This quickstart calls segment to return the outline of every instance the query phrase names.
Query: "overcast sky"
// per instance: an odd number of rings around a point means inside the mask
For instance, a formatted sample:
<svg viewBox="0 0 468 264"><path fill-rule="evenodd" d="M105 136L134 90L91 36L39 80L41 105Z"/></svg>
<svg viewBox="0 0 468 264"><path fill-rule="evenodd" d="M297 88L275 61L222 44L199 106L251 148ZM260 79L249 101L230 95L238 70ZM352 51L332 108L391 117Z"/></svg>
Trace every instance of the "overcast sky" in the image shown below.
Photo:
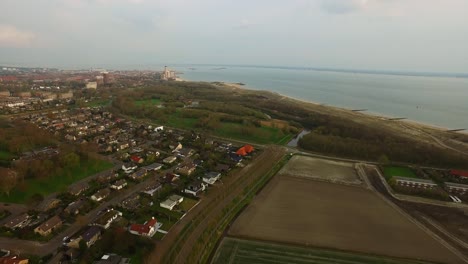
<svg viewBox="0 0 468 264"><path fill-rule="evenodd" d="M40 66L57 66L66 67L110 65L181 64L241 64L395 70L454 72L468 72L468 0L138 0L0 0L0 64Z"/></svg>

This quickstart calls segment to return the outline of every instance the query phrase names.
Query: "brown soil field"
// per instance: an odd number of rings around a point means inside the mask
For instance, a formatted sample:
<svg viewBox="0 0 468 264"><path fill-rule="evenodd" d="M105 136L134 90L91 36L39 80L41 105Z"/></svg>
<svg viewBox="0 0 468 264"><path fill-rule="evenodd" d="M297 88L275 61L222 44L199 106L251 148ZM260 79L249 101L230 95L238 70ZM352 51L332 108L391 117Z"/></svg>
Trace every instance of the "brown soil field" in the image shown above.
<svg viewBox="0 0 468 264"><path fill-rule="evenodd" d="M343 182L343 183L360 185L362 182L358 177L354 168L354 163L339 162L304 156L296 155L289 161L278 174L300 177L336 182Z"/></svg>
<svg viewBox="0 0 468 264"><path fill-rule="evenodd" d="M281 129L285 127L288 127L288 122L282 120L272 119L273 120L266 121L264 120L260 121L261 125L264 126L280 128Z"/></svg>
<svg viewBox="0 0 468 264"><path fill-rule="evenodd" d="M291 243L301 245L331 248L381 255L446 263L464 263L458 257L393 208L371 191L360 187L350 186L310 180L302 178L277 175L253 201L233 224L229 231L229 235L255 239Z"/></svg>

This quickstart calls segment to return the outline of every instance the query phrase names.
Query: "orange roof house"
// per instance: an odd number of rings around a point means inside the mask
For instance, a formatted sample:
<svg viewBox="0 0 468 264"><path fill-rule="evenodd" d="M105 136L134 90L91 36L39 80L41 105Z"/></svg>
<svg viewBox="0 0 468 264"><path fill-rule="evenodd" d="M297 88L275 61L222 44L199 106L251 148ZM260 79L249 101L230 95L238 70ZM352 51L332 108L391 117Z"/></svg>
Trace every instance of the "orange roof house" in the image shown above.
<svg viewBox="0 0 468 264"><path fill-rule="evenodd" d="M242 156L246 156L247 154L246 149L245 151L245 147L241 147L236 153L238 155Z"/></svg>
<svg viewBox="0 0 468 264"><path fill-rule="evenodd" d="M245 156L250 153L254 151L254 147L250 145L246 145L242 147L236 152L236 154L241 156Z"/></svg>

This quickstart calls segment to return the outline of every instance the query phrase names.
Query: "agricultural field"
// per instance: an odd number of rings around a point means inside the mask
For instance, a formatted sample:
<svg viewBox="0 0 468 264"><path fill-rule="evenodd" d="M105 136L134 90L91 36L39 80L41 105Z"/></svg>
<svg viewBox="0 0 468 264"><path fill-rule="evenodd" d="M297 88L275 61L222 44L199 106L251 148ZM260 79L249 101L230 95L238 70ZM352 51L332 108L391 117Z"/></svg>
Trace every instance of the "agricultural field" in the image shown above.
<svg viewBox="0 0 468 264"><path fill-rule="evenodd" d="M462 263L459 258L412 222L371 191L361 187L345 185L313 180L301 177L295 177L283 175L277 175L257 196L233 224L228 232L230 236L268 241L273 241L315 247L335 249L408 259L414 259L446 263Z"/></svg>
<svg viewBox="0 0 468 264"><path fill-rule="evenodd" d="M420 264L428 262L374 256L372 255L357 254L331 250L309 248L296 246L291 246L282 244L238 239L234 238L226 237L222 241L212 260L211 264L223 264L227 263L238 264L259 264L266 263L297 264L309 263L326 264L344 263L349 264Z"/></svg>
<svg viewBox="0 0 468 264"><path fill-rule="evenodd" d="M385 166L383 170L385 178L388 180L395 176L405 177L410 178L419 178L415 173L414 171L409 168L405 167L391 166Z"/></svg>
<svg viewBox="0 0 468 264"><path fill-rule="evenodd" d="M359 185L363 183L358 177L354 168L354 163L339 162L298 155L294 155L288 163L279 173L281 175L285 175L328 181Z"/></svg>

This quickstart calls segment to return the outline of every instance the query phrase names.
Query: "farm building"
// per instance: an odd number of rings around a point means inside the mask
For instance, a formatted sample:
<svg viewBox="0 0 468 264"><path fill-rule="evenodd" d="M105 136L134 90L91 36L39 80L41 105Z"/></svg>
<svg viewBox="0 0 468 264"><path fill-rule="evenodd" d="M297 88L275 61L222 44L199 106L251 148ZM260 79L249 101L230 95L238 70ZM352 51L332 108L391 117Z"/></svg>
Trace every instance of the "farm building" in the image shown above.
<svg viewBox="0 0 468 264"><path fill-rule="evenodd" d="M468 185L455 183L447 182L445 182L445 184L449 192L454 193L463 193L468 192Z"/></svg>
<svg viewBox="0 0 468 264"><path fill-rule="evenodd" d="M418 188L433 188L437 186L438 185L431 180L421 179L413 178L409 178L396 176L394 177L393 177L398 185L408 186Z"/></svg>

